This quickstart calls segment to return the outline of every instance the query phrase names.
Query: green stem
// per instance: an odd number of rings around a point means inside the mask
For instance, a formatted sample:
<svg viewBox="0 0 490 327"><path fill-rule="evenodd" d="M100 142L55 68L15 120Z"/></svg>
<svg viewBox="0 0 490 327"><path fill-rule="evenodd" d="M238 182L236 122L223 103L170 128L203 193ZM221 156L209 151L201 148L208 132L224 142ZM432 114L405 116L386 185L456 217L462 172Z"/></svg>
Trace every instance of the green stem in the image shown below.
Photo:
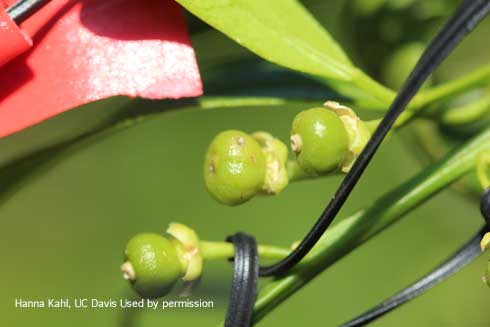
<svg viewBox="0 0 490 327"><path fill-rule="evenodd" d="M216 260L233 258L234 254L234 248L233 244L225 242L200 241L200 248L201 254L205 260ZM260 258L267 259L281 259L287 256L291 251L291 249L273 246L265 245L258 245L258 253Z"/></svg>
<svg viewBox="0 0 490 327"><path fill-rule="evenodd" d="M362 89L367 94L376 99L379 104L387 111L388 107L394 99L396 95L394 91L390 89L385 87L366 74L360 70L356 70L353 74L354 76L352 82L355 85L360 89ZM368 109L373 108L368 104L373 101L371 101L366 103L366 106Z"/></svg>
<svg viewBox="0 0 490 327"><path fill-rule="evenodd" d="M483 94L479 100L475 101L463 106L459 107L452 108L445 111L440 118L441 123L445 125L460 125L470 123L480 119L486 114L490 112L490 96L487 94Z"/></svg>
<svg viewBox="0 0 490 327"><path fill-rule="evenodd" d="M276 106L283 105L287 104L288 100L284 98L276 97L272 97L240 96L202 96L198 98L199 105L205 109L212 109L218 107L227 107L250 106Z"/></svg>
<svg viewBox="0 0 490 327"><path fill-rule="evenodd" d="M479 154L490 149L490 127L458 151L448 156L376 201L371 207L360 211L332 227L320 240L310 253L307 262L296 268L284 277L274 280L265 287L260 293L255 306L255 322L259 321L287 298L293 294L322 271L364 242L368 240L395 222L408 212L421 204L475 167L476 161Z"/></svg>
<svg viewBox="0 0 490 327"><path fill-rule="evenodd" d="M300 166L296 160L288 160L287 165L287 169L289 180L290 182L294 181L298 181L306 179L310 179L318 177L319 176L314 176L310 175L303 170Z"/></svg>
<svg viewBox="0 0 490 327"><path fill-rule="evenodd" d="M466 91L483 86L487 86L490 82L490 65L486 65L456 79L422 91L416 96L407 109L412 111L417 111L430 104L450 98L454 97ZM340 94L349 94L360 101L356 102L364 109L382 111L386 111L396 96L395 92L379 83L359 69L352 72L353 77L350 83L358 89L363 91L359 94L354 94L352 88L340 82L331 85L337 86ZM204 108L220 106L247 105L280 105L286 102L283 98L260 97L228 97L204 97L200 100Z"/></svg>
<svg viewBox="0 0 490 327"><path fill-rule="evenodd" d="M471 72L451 81L421 91L410 104L407 109L417 111L433 103L449 99L454 97L466 91L483 86L487 86L490 82L490 65L486 65ZM395 97L395 92L384 87L365 74L360 71L353 77L352 83L365 93L370 95L375 99L377 103L370 101L357 101L362 108L369 110L386 111Z"/></svg>
<svg viewBox="0 0 490 327"><path fill-rule="evenodd" d="M490 65L486 65L459 78L449 82L431 88L421 92L414 100L411 107L417 108L424 107L431 103L448 99L464 92L475 88L488 85L490 82Z"/></svg>
<svg viewBox="0 0 490 327"><path fill-rule="evenodd" d="M478 159L477 170L477 174L479 181L481 185L484 190L490 187L490 152L485 152L487 153L482 153Z"/></svg>
<svg viewBox="0 0 490 327"><path fill-rule="evenodd" d="M406 111L405 113L404 111L396 121L394 125L394 129L400 128L404 126L413 119L416 115L416 111ZM377 127L378 127L382 120L382 118L378 119L372 120L365 122L372 134L374 132ZM393 130L389 132L392 134Z"/></svg>

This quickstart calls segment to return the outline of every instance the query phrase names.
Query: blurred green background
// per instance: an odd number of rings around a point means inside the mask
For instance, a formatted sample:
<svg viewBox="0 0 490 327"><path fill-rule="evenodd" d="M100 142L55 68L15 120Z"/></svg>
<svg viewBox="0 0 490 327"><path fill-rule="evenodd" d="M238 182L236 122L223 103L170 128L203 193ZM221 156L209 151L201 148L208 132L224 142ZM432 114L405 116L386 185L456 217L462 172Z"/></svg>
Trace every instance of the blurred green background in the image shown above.
<svg viewBox="0 0 490 327"><path fill-rule="evenodd" d="M14 308L14 299L81 298L115 299L135 296L119 272L125 242L137 232L163 232L169 222L178 221L193 227L204 240L221 240L238 230L254 234L260 242L287 246L304 235L321 211L340 181L339 177L294 183L277 197L257 197L243 206L230 208L217 204L205 191L202 179L202 159L208 143L219 131L232 128L247 131L266 130L287 142L293 116L312 104L296 101L285 104L206 109L199 108L175 109L181 102L162 101L156 102L116 98L85 106L0 141L0 167L37 150L63 142L113 122L139 113L162 112L137 125L61 152L53 151L25 166L16 164L0 169L0 212L2 227L0 246L3 250L0 277L3 282L0 293L0 320L3 326L215 326L224 318L231 280L231 266L226 262L206 263L203 279L191 298L215 301L214 309L174 309L140 312L136 310L105 309L69 310ZM335 326L384 299L428 272L466 241L482 224L477 202L448 189L327 270L264 319L258 326ZM442 14L424 19L412 1L384 1L384 6L365 15L362 1L304 1L311 11L336 37L355 61L379 78L382 74L379 60L370 59L359 40L370 36L379 58L385 58L400 44L412 41L426 42L455 1L440 1ZM322 98L330 94L312 82L259 62L256 57L190 16L188 20L206 89L211 94L291 94L305 87ZM490 291L480 280L488 258L484 255L464 270L427 293L376 322L372 326L486 326L490 325ZM379 196L415 174L426 165L405 144L411 133L407 130L386 141L341 214L342 218L369 204ZM442 81L488 61L488 38L490 27L488 21L453 55L435 77ZM399 36L388 42L382 38L385 21L397 15L426 24L427 35L403 26ZM269 83L259 77L240 75L239 65L252 65L286 74ZM369 21L376 21L371 30L362 27Z"/></svg>

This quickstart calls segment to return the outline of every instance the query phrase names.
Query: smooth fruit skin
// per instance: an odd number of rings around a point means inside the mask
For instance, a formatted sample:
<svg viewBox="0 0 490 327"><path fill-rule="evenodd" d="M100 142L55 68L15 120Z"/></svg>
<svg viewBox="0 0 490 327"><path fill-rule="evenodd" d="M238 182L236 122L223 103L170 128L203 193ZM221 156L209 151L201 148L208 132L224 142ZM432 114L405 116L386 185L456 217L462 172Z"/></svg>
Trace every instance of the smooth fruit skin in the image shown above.
<svg viewBox="0 0 490 327"><path fill-rule="evenodd" d="M214 138L207 151L204 166L204 176L207 189L212 196L218 201L224 204L231 205L237 205L247 201L259 192L264 182L266 166L265 161L265 157L258 142L246 133L236 130L228 130L219 134Z"/></svg>
<svg viewBox="0 0 490 327"><path fill-rule="evenodd" d="M329 173L338 170L348 154L349 144L349 138L342 120L333 111L323 108L312 108L299 113L293 120L291 134L293 139L298 136L300 140L300 147L292 147L296 154L297 161L301 168L309 174L316 175L320 175Z"/></svg>
<svg viewBox="0 0 490 327"><path fill-rule="evenodd" d="M169 292L177 281L183 274L182 266L178 258L176 249L173 243L162 235L149 233L138 234L131 238L127 244L125 251L126 262L128 262L132 265L135 274L134 279L130 281L138 294L145 298L155 298L164 296Z"/></svg>

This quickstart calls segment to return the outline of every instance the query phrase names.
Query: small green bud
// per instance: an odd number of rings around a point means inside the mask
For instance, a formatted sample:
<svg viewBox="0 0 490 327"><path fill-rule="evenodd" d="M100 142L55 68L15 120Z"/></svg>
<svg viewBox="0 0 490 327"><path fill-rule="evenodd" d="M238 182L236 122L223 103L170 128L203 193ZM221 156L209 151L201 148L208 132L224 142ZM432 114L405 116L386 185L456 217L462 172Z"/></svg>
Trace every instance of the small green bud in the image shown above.
<svg viewBox="0 0 490 327"><path fill-rule="evenodd" d="M288 149L286 145L278 139L273 137L271 134L264 132L256 132L251 135L260 145L265 156L266 166L265 179L261 190L266 194L274 195L278 194L287 186L289 181L287 169Z"/></svg>
<svg viewBox="0 0 490 327"><path fill-rule="evenodd" d="M156 298L166 295L173 287L177 281L184 273L184 268L179 260L177 250L175 244L170 240L159 234L144 233L135 235L127 244L125 251L125 261L121 267L122 272L125 279L129 280L136 292L146 298Z"/></svg>
<svg viewBox="0 0 490 327"><path fill-rule="evenodd" d="M337 114L330 110L323 108L313 108L301 112L295 117L292 124L291 137L291 145L292 149L296 154L297 162L305 172L311 175L321 175L330 173L338 170L343 163L348 153L349 147L349 137L344 124Z"/></svg>
<svg viewBox="0 0 490 327"><path fill-rule="evenodd" d="M264 154L259 144L254 138L243 132L235 130L229 130L221 133L216 136L211 143L207 151L204 166L204 177L206 186L208 191L215 199L224 204L231 205L237 205L245 202L251 198L260 191L264 183L266 167Z"/></svg>

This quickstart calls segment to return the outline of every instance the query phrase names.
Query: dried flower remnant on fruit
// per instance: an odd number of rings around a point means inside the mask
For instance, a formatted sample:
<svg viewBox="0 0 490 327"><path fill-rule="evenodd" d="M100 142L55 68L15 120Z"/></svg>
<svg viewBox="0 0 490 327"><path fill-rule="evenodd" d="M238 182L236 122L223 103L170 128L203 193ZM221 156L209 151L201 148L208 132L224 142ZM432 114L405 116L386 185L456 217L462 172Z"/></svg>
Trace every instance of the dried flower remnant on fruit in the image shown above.
<svg viewBox="0 0 490 327"><path fill-rule="evenodd" d="M124 262L121 266L121 271L123 274L123 278L126 280L130 281L134 281L136 278L136 276L133 265L132 266L131 262Z"/></svg>
<svg viewBox="0 0 490 327"><path fill-rule="evenodd" d="M247 201L261 190L265 180L266 162L265 156L258 142L249 135L241 131L235 130L228 130L217 135L212 141L207 151L204 164L204 177L207 190L216 200L224 204L231 205L237 205Z"/></svg>
<svg viewBox="0 0 490 327"><path fill-rule="evenodd" d="M199 239L195 231L185 225L177 223L170 223L166 232L175 238L178 255L182 265L185 269L185 273L181 280L188 281L193 281L199 278L201 275L203 263L203 259L200 252L199 243Z"/></svg>
<svg viewBox="0 0 490 327"><path fill-rule="evenodd" d="M346 157L342 165L342 171L346 174L350 169L355 161L364 148L371 136L371 132L365 123L357 115L351 108L339 104L339 103L332 101L327 101L324 105L326 108L336 113L343 122L349 137L349 153Z"/></svg>
<svg viewBox="0 0 490 327"><path fill-rule="evenodd" d="M262 192L273 195L280 193L288 184L289 180L287 170L288 149L285 144L270 134L265 132L256 132L251 135L260 145L264 154L266 163L266 167L264 183L262 187Z"/></svg>
<svg viewBox="0 0 490 327"><path fill-rule="evenodd" d="M293 134L290 138L291 144L291 148L294 153L298 154L301 150L303 145L302 144L302 139L300 135L298 134Z"/></svg>
<svg viewBox="0 0 490 327"><path fill-rule="evenodd" d="M488 250L490 247L490 233L486 233L483 237L480 243L480 247L482 251L482 252Z"/></svg>

